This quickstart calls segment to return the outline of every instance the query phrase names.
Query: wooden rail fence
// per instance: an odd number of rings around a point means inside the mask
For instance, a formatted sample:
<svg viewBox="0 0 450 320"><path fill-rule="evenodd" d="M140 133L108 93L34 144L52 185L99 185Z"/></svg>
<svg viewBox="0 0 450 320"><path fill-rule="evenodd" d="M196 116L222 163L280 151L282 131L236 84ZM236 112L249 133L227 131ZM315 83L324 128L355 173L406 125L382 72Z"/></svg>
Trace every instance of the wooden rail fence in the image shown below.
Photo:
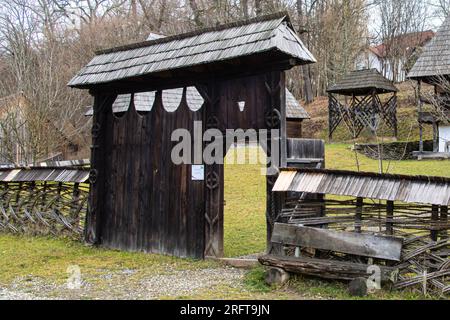
<svg viewBox="0 0 450 320"><path fill-rule="evenodd" d="M89 170L81 168L48 167L0 169L0 232L7 232L17 234L46 235L60 235L80 239L83 233L85 214L87 210L89 189Z"/></svg>

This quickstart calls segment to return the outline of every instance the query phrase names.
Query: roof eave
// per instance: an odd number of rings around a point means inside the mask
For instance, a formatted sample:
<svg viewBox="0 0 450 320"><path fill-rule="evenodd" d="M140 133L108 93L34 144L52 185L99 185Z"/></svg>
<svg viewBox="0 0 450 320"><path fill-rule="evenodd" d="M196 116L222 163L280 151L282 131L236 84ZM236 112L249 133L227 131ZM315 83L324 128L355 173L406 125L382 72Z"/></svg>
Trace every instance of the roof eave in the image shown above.
<svg viewBox="0 0 450 320"><path fill-rule="evenodd" d="M306 60L291 53L288 53L276 47L269 48L271 49L256 52L249 55L245 55L224 60L215 61L207 62L200 64L185 66L180 67L167 70L163 70L153 73L142 74L138 76L133 76L125 78L118 79L111 81L80 83L77 81L78 75L71 79L67 85L72 88L81 89L90 89L104 85L111 85L115 83L125 82L134 79L138 77L148 77L152 75L156 77L166 72L182 72L199 66L206 67L219 63L228 63L233 61L237 61L243 58L250 59L255 56L263 54L280 54L286 57L283 65L277 66L281 69L288 70L296 66L311 64L315 63L315 59L313 58L310 60Z"/></svg>

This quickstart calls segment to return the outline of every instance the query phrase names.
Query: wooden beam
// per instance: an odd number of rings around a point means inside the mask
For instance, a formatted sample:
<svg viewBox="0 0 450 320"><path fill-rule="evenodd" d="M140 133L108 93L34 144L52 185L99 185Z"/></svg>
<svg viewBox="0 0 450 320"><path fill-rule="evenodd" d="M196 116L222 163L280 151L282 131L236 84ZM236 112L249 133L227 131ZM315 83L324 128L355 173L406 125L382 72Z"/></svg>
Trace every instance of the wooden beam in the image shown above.
<svg viewBox="0 0 450 320"><path fill-rule="evenodd" d="M431 226L432 228L437 221L438 223L439 217L439 207L438 205L434 205L432 206L431 217ZM430 232L430 236L433 241L437 241L439 232L436 230L431 230Z"/></svg>
<svg viewBox="0 0 450 320"><path fill-rule="evenodd" d="M443 224L446 224L448 220L448 206L442 206L441 208L440 219ZM440 235L441 239L447 239L448 237L448 230L443 230Z"/></svg>
<svg viewBox="0 0 450 320"><path fill-rule="evenodd" d="M101 243L101 218L105 203L104 199L105 195L104 188L105 176L110 173L105 172L105 162L111 151L107 147L106 138L106 113L111 110L111 107L117 96L115 95L94 95L94 106L92 134L91 157L90 162L91 164L90 181L89 206L86 214L85 235L84 235L86 243L96 245Z"/></svg>
<svg viewBox="0 0 450 320"><path fill-rule="evenodd" d="M205 166L205 179L204 183L205 193L205 244L204 257L211 257L220 258L224 256L224 249L223 245L224 241L224 168L223 164L211 164ZM203 130L208 130L207 126L212 126L208 129L216 129L222 132L226 124L226 120L220 113L220 96L221 88L220 83L212 82L207 86L202 89L207 97L202 109L204 120L204 126ZM208 144L205 141L205 148Z"/></svg>
<svg viewBox="0 0 450 320"><path fill-rule="evenodd" d="M398 136L398 128L397 111L397 100L398 100L397 96L397 92L395 92L393 98L396 101L392 102L395 103L395 111L393 115L392 115L394 118L394 137L397 138Z"/></svg>
<svg viewBox="0 0 450 320"><path fill-rule="evenodd" d="M342 232L294 225L286 224L276 223L272 235L272 242L284 245L288 245L297 246L322 250L327 250L361 256L377 258L395 261L400 261L401 252L403 240L401 238L381 236L377 235L361 234L349 232Z"/></svg>
<svg viewBox="0 0 450 320"><path fill-rule="evenodd" d="M423 107L423 103L420 98L421 96L421 80L418 80L417 93L416 93L418 109L419 115L422 111ZM421 122L419 120L419 152L423 153L422 152L424 151L423 134L423 126Z"/></svg>
<svg viewBox="0 0 450 320"><path fill-rule="evenodd" d="M264 102L265 116L265 120L266 129L270 130L274 129L278 129L280 133L278 137L272 136L268 137L267 144L265 149L267 157L273 161L267 165L268 169L275 166L277 170L281 167L287 167L287 160L286 116L285 91L285 72L275 71L267 74L265 83L267 92ZM266 180L266 218L267 240L267 252L280 253L282 249L281 246L275 245L271 241L272 234L274 225L277 220L283 206L284 200L284 193L271 192L275 184L278 174L276 175L267 175ZM276 150L272 150L272 141L275 143L278 138L279 142L279 148ZM274 159L278 159L279 163L274 162Z"/></svg>
<svg viewBox="0 0 450 320"><path fill-rule="evenodd" d="M387 201L386 214L386 233L389 235L393 235L393 227L394 209L394 202L392 201Z"/></svg>
<svg viewBox="0 0 450 320"><path fill-rule="evenodd" d="M283 70L288 70L293 67L291 59L278 59L271 55L262 58L260 63L252 62L248 59L240 65L233 67L228 64L225 64L215 70L207 70L197 74L194 74L188 70L184 70L170 71L170 76L167 75L167 71L154 74L140 76L135 78L119 80L102 84L82 85L77 88L82 89L90 89L91 95L106 94L122 94L152 91L156 91L210 83L219 80L231 80L240 77L259 75L272 72L279 72Z"/></svg>
<svg viewBox="0 0 450 320"><path fill-rule="evenodd" d="M363 277L367 278L372 274L368 272L369 265L362 264L321 259L288 257L282 256L267 255L261 257L258 259L261 264L265 266L276 267L292 273L301 274L320 277L325 279L350 281L356 278ZM379 266L381 271L381 281L386 282L390 281L395 283L397 270L395 268Z"/></svg>
<svg viewBox="0 0 450 320"><path fill-rule="evenodd" d="M360 197L357 198L356 206L355 225L355 231L359 233L361 233L362 216L364 201L364 199Z"/></svg>

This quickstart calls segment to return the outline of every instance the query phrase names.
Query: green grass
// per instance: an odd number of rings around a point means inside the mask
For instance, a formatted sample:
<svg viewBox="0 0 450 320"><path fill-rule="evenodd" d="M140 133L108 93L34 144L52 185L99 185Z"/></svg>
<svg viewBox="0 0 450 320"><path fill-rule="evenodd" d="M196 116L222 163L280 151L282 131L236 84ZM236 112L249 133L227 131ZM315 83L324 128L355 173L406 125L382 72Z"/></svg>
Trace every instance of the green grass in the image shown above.
<svg viewBox="0 0 450 320"><path fill-rule="evenodd" d="M443 160L443 161L430 160L424 161L408 160L406 161L383 161L383 171L385 174L388 167L389 169L388 173L412 175L443 176L450 177L450 161ZM344 144L330 144L326 146L326 167L330 169L347 170L356 171L357 169L354 152L350 150L350 145ZM379 172L379 165L378 161L358 154L358 158L360 163L360 171L375 172Z"/></svg>
<svg viewBox="0 0 450 320"><path fill-rule="evenodd" d="M217 267L219 264L209 261L196 261L151 254L123 252L90 247L70 240L41 237L34 238L22 236L0 235L0 284L9 285L14 279L35 277L60 284L67 279L67 268L72 265L80 266L84 278L102 287L102 282L96 277L106 272L119 272L125 269L137 270L132 277L136 278L180 270ZM244 165L225 164L225 233L224 237L225 255L231 257L263 252L266 246L266 234L265 215L266 191L265 178L261 173L261 165L248 163ZM220 299L251 299L320 298L349 299L345 285L337 282L330 282L300 277L294 277L290 282L288 287L272 288L264 284L263 268L257 268L246 274L241 288L224 286L203 290L192 296L179 298ZM390 163L390 173L425 175L450 176L450 161L403 161ZM354 155L349 145L333 144L326 147L326 160L327 168L350 170L356 170ZM369 297L371 298L394 299L421 299L422 297L409 292L397 292L381 291ZM362 171L378 171L378 161L359 155ZM256 159L257 154L254 148L247 157L248 161ZM232 151L227 157L232 157L237 151ZM384 161L385 168L389 163Z"/></svg>
<svg viewBox="0 0 450 320"><path fill-rule="evenodd" d="M262 252L266 249L266 230L265 217L266 195L266 182L265 177L262 173L263 165L250 164L250 162L256 163L258 152L258 148L251 148L249 153L246 156L247 164L239 165L226 163L225 168L225 187L224 196L226 204L224 210L224 246L225 256L230 257L234 257ZM238 154L245 155L245 149L232 149L228 154L226 159L230 160Z"/></svg>
<svg viewBox="0 0 450 320"><path fill-rule="evenodd" d="M151 254L124 252L91 247L86 246L78 242L67 239L58 239L46 237L31 237L8 235L0 235L0 283L6 284L18 277L39 277L60 283L67 280L67 268L72 265L79 266L84 276L93 277L107 271L120 271L125 269L138 270L143 274L162 273L168 270L173 270L203 268L217 265L210 261L198 261Z"/></svg>
<svg viewBox="0 0 450 320"><path fill-rule="evenodd" d="M258 155L255 147L246 156L247 164L241 165L225 164L225 199L226 203L224 215L224 243L225 257L235 257L264 251L266 244L265 210L266 200L266 194L265 177L260 173L263 166L255 164L249 164L250 160L255 161ZM450 161L421 161L410 160L406 161L383 161L384 173L389 168L389 173L413 175L433 175L450 177ZM327 144L326 149L326 167L330 169L348 170L357 171L355 155L348 144ZM379 172L379 162L359 154L360 171ZM238 153L244 154L243 148L236 151L231 151L227 156L230 160Z"/></svg>

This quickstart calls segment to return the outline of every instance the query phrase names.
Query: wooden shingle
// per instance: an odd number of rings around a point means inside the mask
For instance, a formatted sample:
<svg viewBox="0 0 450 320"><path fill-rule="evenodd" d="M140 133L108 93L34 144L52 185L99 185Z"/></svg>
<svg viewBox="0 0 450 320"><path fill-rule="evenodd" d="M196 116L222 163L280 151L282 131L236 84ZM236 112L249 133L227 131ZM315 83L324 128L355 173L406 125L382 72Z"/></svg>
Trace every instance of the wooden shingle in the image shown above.
<svg viewBox="0 0 450 320"><path fill-rule="evenodd" d="M390 93L398 91L394 84L375 69L367 69L363 70L355 70L346 75L338 82L327 89L327 92L345 95L370 95L374 90L376 94Z"/></svg>
<svg viewBox="0 0 450 320"><path fill-rule="evenodd" d="M436 35L425 48L423 52L409 73L407 77L413 79L423 79L441 76L450 76L450 15L445 21L436 34Z"/></svg>
<svg viewBox="0 0 450 320"><path fill-rule="evenodd" d="M388 174L382 174L363 172L358 172L335 170L311 169L302 168L304 169L283 169L273 191L282 192L282 191L312 193L313 194L329 194L343 196L353 196L379 200L394 201L399 201L407 203L416 203L447 206L450 205L450 178L440 177L412 176Z"/></svg>
<svg viewBox="0 0 450 320"><path fill-rule="evenodd" d="M69 83L70 87L85 88L99 84L103 84L125 79L130 79L141 76L147 76L166 71L186 69L201 65L209 65L223 61L232 61L244 57L248 57L269 52L282 54L287 58L291 58L297 65L317 62L313 56L294 32L290 23L290 19L286 13L276 14L224 25L179 35L167 37L126 46L100 51Z"/></svg>

